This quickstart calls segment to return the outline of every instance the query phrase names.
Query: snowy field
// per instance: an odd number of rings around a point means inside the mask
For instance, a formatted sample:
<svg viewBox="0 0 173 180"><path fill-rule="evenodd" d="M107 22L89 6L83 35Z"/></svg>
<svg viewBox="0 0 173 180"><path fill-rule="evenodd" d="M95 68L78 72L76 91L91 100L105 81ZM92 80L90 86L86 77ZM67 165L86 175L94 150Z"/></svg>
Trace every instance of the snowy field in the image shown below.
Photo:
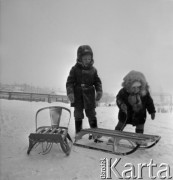
<svg viewBox="0 0 173 180"><path fill-rule="evenodd" d="M156 165L153 172L156 177L155 179L161 179L156 175L159 170L164 169L160 165L163 163L167 164L170 169L170 175L173 175L173 114L169 113L157 113L154 121L151 120L149 115L145 127L145 133L150 134L159 135L162 137L158 144L152 148L147 150L139 150L132 154L127 156L123 156L123 157L96 151L81 148L73 146L71 153L68 157L64 154L59 146L54 145L50 153L42 156L37 149L34 149L29 156L27 155L28 139L29 134L35 130L35 122L34 120L36 111L40 108L47 106L58 105L62 105L70 108L68 104L55 103L31 102L8 100L0 100L0 168L0 179L3 180L81 180L85 179L94 180L100 180L101 171L100 160L104 158L113 159L113 160L121 158L117 168L120 172L127 168L123 167L127 163L133 164L136 169L139 163L150 163L151 158ZM97 107L98 126L103 128L114 129L117 122L117 107ZM69 128L69 132L72 138L74 138L74 119L72 114ZM144 167L142 176L144 180L151 179L149 176L149 171L147 167ZM127 126L125 130L134 132L134 127ZM87 119L84 119L84 128L88 128L88 123ZM111 179L118 179L113 173ZM161 175L166 176L166 172ZM71 108L72 112L73 112L73 108ZM137 174L137 168L135 172Z"/></svg>

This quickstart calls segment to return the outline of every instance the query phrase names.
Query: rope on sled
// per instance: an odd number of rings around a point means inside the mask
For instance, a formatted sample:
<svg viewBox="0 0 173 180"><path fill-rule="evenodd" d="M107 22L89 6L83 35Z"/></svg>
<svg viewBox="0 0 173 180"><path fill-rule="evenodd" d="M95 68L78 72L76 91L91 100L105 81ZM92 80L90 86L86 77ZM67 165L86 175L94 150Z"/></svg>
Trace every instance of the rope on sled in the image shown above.
<svg viewBox="0 0 173 180"><path fill-rule="evenodd" d="M41 152L38 154L42 153L40 154L44 155L50 152L52 148L53 144L52 142L47 142L46 147L45 149L43 143L44 145L44 141L42 144L42 152Z"/></svg>

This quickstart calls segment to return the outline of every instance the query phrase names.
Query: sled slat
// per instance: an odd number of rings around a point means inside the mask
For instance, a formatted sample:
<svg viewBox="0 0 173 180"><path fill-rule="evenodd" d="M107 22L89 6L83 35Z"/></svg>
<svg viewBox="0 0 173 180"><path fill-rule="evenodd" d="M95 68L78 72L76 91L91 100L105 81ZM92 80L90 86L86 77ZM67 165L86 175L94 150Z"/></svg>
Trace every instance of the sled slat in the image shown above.
<svg viewBox="0 0 173 180"><path fill-rule="evenodd" d="M161 137L159 136L151 135L135 133L122 131L112 130L99 128L96 128L92 129L85 129L81 130L78 137L79 137L79 140L83 135L88 134L101 135L110 137L114 137L114 138L118 137L124 139L132 140L137 141L145 141L149 140L147 141L155 140Z"/></svg>
<svg viewBox="0 0 173 180"><path fill-rule="evenodd" d="M44 134L48 133L51 129L51 127L49 128L42 133Z"/></svg>
<svg viewBox="0 0 173 180"><path fill-rule="evenodd" d="M53 130L49 133L52 134L58 129L54 128L55 129L51 129Z"/></svg>

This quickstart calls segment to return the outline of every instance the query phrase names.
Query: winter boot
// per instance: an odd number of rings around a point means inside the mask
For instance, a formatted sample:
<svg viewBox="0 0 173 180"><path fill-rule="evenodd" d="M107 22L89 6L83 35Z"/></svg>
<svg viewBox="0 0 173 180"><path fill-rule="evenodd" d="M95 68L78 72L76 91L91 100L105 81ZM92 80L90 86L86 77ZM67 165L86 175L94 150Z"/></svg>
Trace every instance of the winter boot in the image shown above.
<svg viewBox="0 0 173 180"><path fill-rule="evenodd" d="M97 128L97 119L95 118L91 118L93 119L89 119L89 122L90 128Z"/></svg>
<svg viewBox="0 0 173 180"><path fill-rule="evenodd" d="M143 134L144 132L144 126L143 125L140 125L136 126L136 133L138 133ZM148 143L144 141L141 145L141 147L147 147Z"/></svg>
<svg viewBox="0 0 173 180"><path fill-rule="evenodd" d="M75 118L75 132L76 130L75 140L78 136L78 133L81 131L82 127L82 119L78 119L76 120Z"/></svg>
<svg viewBox="0 0 173 180"><path fill-rule="evenodd" d="M97 128L97 119L95 118L91 119L89 119L89 123L91 128ZM89 139L92 139L93 137L94 140L98 139L102 137L101 135L92 135L92 138L91 136L91 135L89 135Z"/></svg>

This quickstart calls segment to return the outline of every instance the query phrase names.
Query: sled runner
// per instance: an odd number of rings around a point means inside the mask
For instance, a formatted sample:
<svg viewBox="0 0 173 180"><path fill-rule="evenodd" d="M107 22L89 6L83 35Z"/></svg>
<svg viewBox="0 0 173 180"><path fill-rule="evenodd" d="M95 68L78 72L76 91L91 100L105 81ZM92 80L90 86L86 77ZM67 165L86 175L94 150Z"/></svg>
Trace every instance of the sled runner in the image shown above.
<svg viewBox="0 0 173 180"><path fill-rule="evenodd" d="M138 149L145 149L153 147L159 141L161 137L160 136L143 134L129 132L113 130L98 128L94 128L96 129L85 129L81 130L77 136L73 145L85 148L92 149L105 152L112 153L118 155L122 155L122 156L130 154L134 152ZM96 139L90 140L88 138L88 134L90 138L91 139L91 136L95 137L100 136L102 136L101 140L96 138ZM115 139L113 143L108 143L108 138L111 137ZM108 137L107 139L105 138Z"/></svg>
<svg viewBox="0 0 173 180"><path fill-rule="evenodd" d="M33 147L36 147L41 144L42 146L42 154L46 154L52 149L53 143L59 143L63 151L66 155L70 154L72 144L72 140L69 134L68 133L68 126L70 121L71 115L71 111L68 109L64 107L58 106L53 106L49 107L45 107L40 109L36 112L35 120L35 124L36 128L35 132L30 134L29 137L29 146L27 152L28 156ZM62 124L66 124L66 126L62 126L60 123L62 122ZM47 124L49 125L45 126L42 124ZM42 125L38 126L38 123Z"/></svg>

